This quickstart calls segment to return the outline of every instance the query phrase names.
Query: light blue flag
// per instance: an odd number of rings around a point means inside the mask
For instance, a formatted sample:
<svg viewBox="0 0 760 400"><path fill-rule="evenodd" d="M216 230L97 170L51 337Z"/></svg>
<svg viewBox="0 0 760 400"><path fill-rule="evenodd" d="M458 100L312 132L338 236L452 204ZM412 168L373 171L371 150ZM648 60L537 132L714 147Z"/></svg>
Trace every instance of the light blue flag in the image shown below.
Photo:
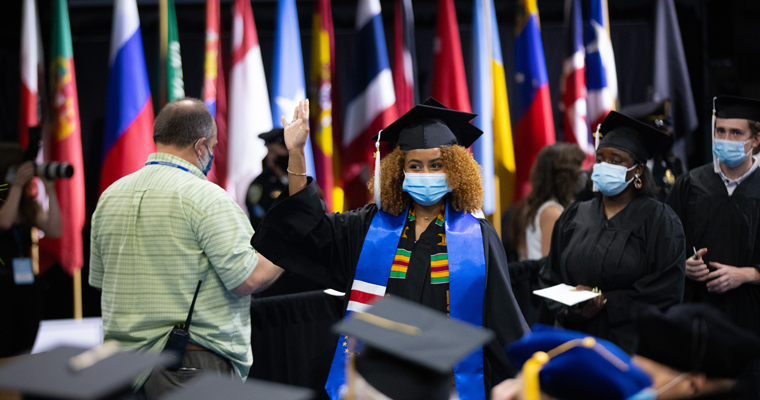
<svg viewBox="0 0 760 400"><path fill-rule="evenodd" d="M473 81L472 85L473 95L473 113L479 115L471 122L483 131L483 135L472 144L473 156L483 169L483 177L484 197L483 212L487 215L494 213L495 209L493 132L493 112L494 108L493 97L492 51L493 43L492 23L494 21L492 0L475 0L473 9L472 60Z"/></svg>
<svg viewBox="0 0 760 400"><path fill-rule="evenodd" d="M272 72L273 80L271 91L272 118L274 127L282 127L280 115L290 120L299 101L305 99L306 94L301 47L300 34L295 0L278 0L277 24L274 47L274 60ZM306 172L309 176L316 177L312 149L311 139L308 138L304 149L306 165Z"/></svg>

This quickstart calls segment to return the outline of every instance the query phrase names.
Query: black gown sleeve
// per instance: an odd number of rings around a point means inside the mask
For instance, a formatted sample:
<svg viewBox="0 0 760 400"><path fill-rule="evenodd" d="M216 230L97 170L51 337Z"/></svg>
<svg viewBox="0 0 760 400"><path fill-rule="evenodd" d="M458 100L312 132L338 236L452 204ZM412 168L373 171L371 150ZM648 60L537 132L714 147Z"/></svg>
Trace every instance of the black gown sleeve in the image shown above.
<svg viewBox="0 0 760 400"><path fill-rule="evenodd" d="M493 330L497 337L484 348L484 361L491 367L485 369L490 372L485 386L491 387L506 379L514 377L517 372L516 368L510 363L504 351L504 346L522 337L529 329L512 292L508 270L507 258L500 239L492 225L487 220L479 219L483 238L487 273L484 303L484 327Z"/></svg>
<svg viewBox="0 0 760 400"><path fill-rule="evenodd" d="M345 291L349 282L351 282L366 233L377 210L373 203L363 208L344 213L326 214L313 180L309 178L307 187L291 197L286 189L278 198L264 217L253 237L253 247L270 261L288 271L300 275L325 287L329 287L339 291Z"/></svg>

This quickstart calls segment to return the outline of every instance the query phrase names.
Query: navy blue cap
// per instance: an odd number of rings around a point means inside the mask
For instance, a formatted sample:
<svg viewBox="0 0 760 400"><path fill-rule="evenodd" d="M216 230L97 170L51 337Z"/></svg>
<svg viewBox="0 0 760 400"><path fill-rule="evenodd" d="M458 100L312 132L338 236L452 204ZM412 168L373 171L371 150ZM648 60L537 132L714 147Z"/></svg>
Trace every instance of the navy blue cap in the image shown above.
<svg viewBox="0 0 760 400"><path fill-rule="evenodd" d="M542 367L539 374L539 380L542 392L564 400L623 400L628 399L651 386L653 382L642 369L633 363L628 355L613 343L578 332L537 324L532 327L532 332L525 335L519 340L507 346L507 353L515 364L521 366L537 352L548 353L550 359Z"/></svg>

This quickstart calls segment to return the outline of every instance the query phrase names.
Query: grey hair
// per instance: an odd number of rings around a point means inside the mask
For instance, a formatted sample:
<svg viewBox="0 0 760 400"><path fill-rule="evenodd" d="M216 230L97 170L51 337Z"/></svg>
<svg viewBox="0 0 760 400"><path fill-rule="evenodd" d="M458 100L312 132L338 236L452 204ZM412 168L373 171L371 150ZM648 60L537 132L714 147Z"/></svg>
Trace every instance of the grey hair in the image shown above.
<svg viewBox="0 0 760 400"><path fill-rule="evenodd" d="M211 139L216 130L215 122L205 104L201 100L194 98L186 97L169 103L161 110L156 118L154 125L153 139L156 144L172 145L181 148L192 145L201 138Z"/></svg>

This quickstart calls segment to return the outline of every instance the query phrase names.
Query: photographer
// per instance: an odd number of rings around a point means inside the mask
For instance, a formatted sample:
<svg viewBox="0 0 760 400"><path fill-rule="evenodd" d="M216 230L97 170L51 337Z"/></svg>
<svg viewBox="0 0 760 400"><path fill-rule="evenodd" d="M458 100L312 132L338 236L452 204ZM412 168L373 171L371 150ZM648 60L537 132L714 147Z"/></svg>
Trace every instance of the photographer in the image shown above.
<svg viewBox="0 0 760 400"><path fill-rule="evenodd" d="M42 298L39 286L32 273L31 252L32 245L31 232L32 227L40 228L48 237L60 237L62 230L62 223L53 181L42 179L49 197L49 211L43 211L36 200L37 191L33 180L35 167L33 161L23 161L23 149L16 143L0 143L0 244L0 318L4 327L0 332L0 358L16 355L30 350L34 342L42 312ZM16 169L15 175L10 183L5 181L10 169Z"/></svg>

